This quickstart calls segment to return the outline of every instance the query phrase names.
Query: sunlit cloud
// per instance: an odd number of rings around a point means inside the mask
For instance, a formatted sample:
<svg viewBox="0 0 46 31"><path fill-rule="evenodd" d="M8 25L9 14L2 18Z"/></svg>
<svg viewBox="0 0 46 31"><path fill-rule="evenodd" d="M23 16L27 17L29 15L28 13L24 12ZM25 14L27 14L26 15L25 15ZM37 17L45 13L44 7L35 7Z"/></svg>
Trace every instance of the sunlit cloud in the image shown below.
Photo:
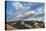
<svg viewBox="0 0 46 31"><path fill-rule="evenodd" d="M35 12L36 11L31 11L31 10L25 13L28 14L34 14Z"/></svg>
<svg viewBox="0 0 46 31"><path fill-rule="evenodd" d="M22 16L23 15L17 15L19 16L15 16L18 18Z"/></svg>

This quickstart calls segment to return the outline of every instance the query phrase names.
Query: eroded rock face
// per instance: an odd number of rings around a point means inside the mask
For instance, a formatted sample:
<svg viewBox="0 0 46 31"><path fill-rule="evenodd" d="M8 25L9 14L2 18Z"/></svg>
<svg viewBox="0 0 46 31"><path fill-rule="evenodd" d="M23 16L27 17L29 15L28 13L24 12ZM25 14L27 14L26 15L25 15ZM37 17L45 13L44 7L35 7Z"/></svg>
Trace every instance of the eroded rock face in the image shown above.
<svg viewBox="0 0 46 31"><path fill-rule="evenodd" d="M35 29L38 28L36 29L41 28L45 28L44 22L42 21L32 21L34 20L30 21L25 21L17 20L19 21L15 21L10 23L10 22L6 24L8 24L16 28L17 29Z"/></svg>

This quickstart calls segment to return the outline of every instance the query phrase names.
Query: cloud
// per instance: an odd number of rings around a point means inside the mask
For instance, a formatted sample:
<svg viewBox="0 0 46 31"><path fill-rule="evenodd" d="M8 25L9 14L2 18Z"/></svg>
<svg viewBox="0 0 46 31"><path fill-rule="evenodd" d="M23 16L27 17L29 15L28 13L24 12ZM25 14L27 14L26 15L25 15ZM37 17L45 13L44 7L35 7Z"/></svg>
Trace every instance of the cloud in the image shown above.
<svg viewBox="0 0 46 31"><path fill-rule="evenodd" d="M31 11L31 10L25 13L26 14L34 14L35 12L36 11Z"/></svg>
<svg viewBox="0 0 46 31"><path fill-rule="evenodd" d="M34 20L35 22L35 20L40 21L44 21L44 17L40 17L36 18L30 17L31 18L23 19L25 21L30 21Z"/></svg>
<svg viewBox="0 0 46 31"><path fill-rule="evenodd" d="M20 9L23 8L23 6L20 2L16 1L17 2L13 2L13 6L15 6L18 11Z"/></svg>
<svg viewBox="0 0 46 31"><path fill-rule="evenodd" d="M31 17L31 14L36 14L35 13L35 11L31 10L27 10L29 11L26 11L22 13L21 13L15 17L17 18L21 18L22 19L23 17L23 20L26 16L28 19L29 14ZM33 16L34 15L32 15L32 16Z"/></svg>
<svg viewBox="0 0 46 31"><path fill-rule="evenodd" d="M18 18L24 15L19 15L15 17Z"/></svg>
<svg viewBox="0 0 46 31"><path fill-rule="evenodd" d="M44 7L43 6L41 7L36 9L36 11L35 15L44 14Z"/></svg>
<svg viewBox="0 0 46 31"><path fill-rule="evenodd" d="M25 20L29 20L30 21L30 20L42 20L43 18L42 17L39 17L40 15L39 14L43 14L43 11L42 10L43 8L42 7L41 8L39 4L38 5L36 3L32 3L32 6L30 7L28 5L26 5L27 7L24 7L23 4L20 3L20 2L13 2L13 4L12 4L16 10L12 10L12 11L10 11L11 13L8 12L8 14L10 14L10 15L7 15L8 17L7 17L7 21L16 21L17 19L25 19ZM36 5L40 7L35 7ZM34 10L32 10L30 8L34 9ZM28 10L29 8L30 10ZM36 11L35 9L37 9ZM37 15L38 17L36 17ZM34 8L36 8L34 9ZM38 15L39 15L39 16ZM35 18L34 17L35 17Z"/></svg>

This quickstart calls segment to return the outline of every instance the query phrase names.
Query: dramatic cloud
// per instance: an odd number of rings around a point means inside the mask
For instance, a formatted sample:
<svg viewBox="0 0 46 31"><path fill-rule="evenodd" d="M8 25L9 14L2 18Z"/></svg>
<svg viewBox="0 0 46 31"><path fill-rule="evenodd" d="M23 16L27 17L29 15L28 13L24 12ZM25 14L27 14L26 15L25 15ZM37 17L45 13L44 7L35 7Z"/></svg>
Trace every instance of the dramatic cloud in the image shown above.
<svg viewBox="0 0 46 31"><path fill-rule="evenodd" d="M44 18L44 4L43 3L33 3L33 2L18 2L18 1L15 1L15 2L8 2L8 4L7 4L8 6L7 6L7 20L9 22L9 21L15 21L19 19L31 21L30 20L38 20L41 21L44 20L43 18ZM11 7L9 8L9 7ZM25 5L26 4L26 5ZM9 10L8 10L9 9Z"/></svg>

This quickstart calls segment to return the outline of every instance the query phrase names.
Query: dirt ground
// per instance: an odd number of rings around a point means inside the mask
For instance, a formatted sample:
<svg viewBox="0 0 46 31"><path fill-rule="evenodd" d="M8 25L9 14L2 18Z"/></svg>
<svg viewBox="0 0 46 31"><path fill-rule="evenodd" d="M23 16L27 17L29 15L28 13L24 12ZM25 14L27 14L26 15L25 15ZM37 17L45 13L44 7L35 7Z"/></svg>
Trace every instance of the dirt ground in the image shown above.
<svg viewBox="0 0 46 31"><path fill-rule="evenodd" d="M15 30L16 28L8 24L6 24L6 28L4 29L9 30Z"/></svg>

